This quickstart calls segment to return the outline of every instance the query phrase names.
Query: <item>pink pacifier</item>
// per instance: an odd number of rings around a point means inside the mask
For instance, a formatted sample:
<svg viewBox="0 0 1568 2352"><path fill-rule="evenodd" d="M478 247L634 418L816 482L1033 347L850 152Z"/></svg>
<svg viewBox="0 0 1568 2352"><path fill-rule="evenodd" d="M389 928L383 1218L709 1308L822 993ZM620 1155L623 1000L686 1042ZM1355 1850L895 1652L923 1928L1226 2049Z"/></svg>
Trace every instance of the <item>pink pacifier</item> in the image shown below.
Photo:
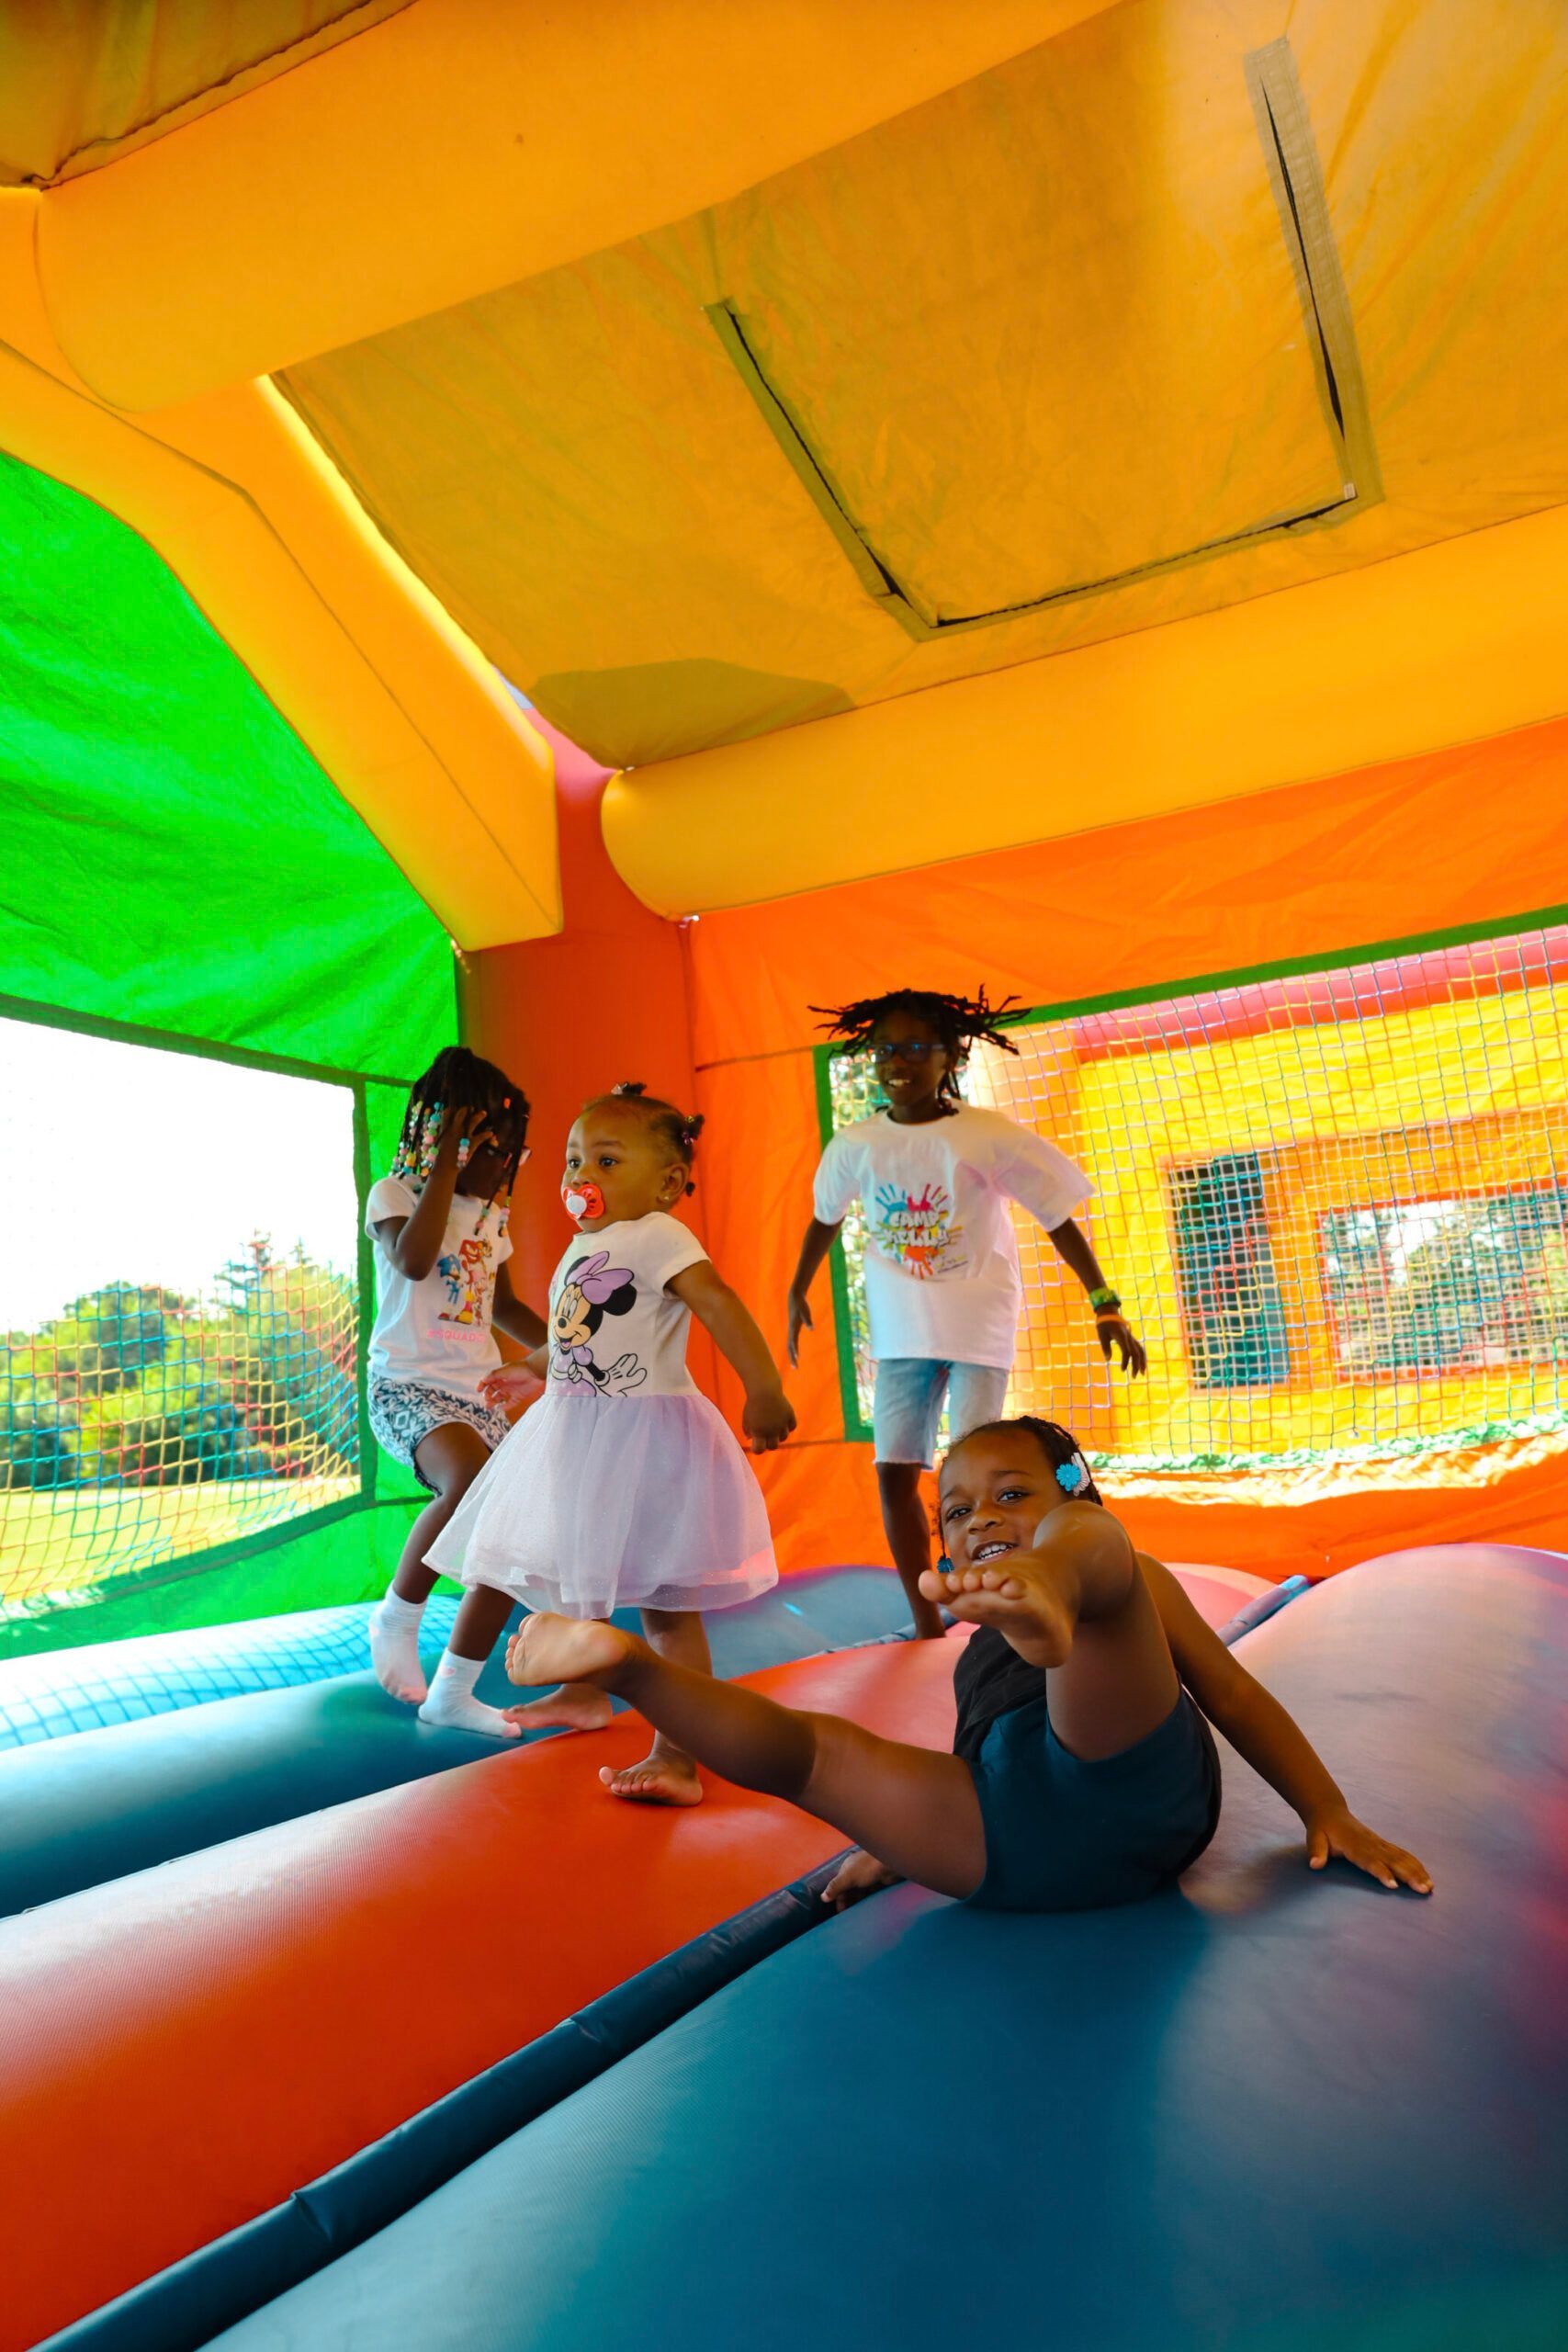
<svg viewBox="0 0 1568 2352"><path fill-rule="evenodd" d="M580 1179L562 1181L561 1196L569 1216L578 1223L603 1218L606 1210L602 1190L591 1181Z"/></svg>

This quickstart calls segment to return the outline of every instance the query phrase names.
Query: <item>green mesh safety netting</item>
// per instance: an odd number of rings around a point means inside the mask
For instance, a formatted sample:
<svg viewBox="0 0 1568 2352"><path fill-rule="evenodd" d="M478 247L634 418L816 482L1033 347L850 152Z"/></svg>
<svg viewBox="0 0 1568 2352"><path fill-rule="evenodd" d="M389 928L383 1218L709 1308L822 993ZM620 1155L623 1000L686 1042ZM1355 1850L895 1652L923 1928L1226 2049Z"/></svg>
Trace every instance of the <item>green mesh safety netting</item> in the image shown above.
<svg viewBox="0 0 1568 2352"><path fill-rule="evenodd" d="M0 455L0 783L7 812L0 886L0 1014L187 1051L335 1083L344 1103L342 1238L330 1271L280 1258L231 1267L221 1296L164 1297L158 1266L116 1268L116 1282L19 1327L0 1283L6 1378L0 1498L0 1655L362 1598L381 1587L419 1493L409 1473L377 1452L364 1421L362 1353L374 1288L368 1245L354 1236L367 1185L389 1165L411 1078L455 1032L451 949L436 921L150 547L98 506ZM62 1102L60 1114L101 1182L113 1173L114 1138L95 1134L91 1102ZM255 1148L265 1123L237 1130L235 1148Z"/></svg>
<svg viewBox="0 0 1568 2352"><path fill-rule="evenodd" d="M962 1075L964 1096L1054 1138L1081 1165L1095 1189L1079 1218L1149 1351L1147 1376L1129 1383L1103 1362L1079 1287L1038 1227L1016 1213L1025 1306L1008 1410L1046 1413L1070 1425L1097 1467L1155 1477L1201 1469L1333 1463L1346 1468L1514 1438L1568 1442L1568 925L1554 921L1502 935L1398 948L1354 965L1042 1011L1009 1023L1010 1052L978 1045ZM863 1272L869 1226L885 1253L919 1268L962 1263L966 1244L945 1189L931 1185L916 1199L890 1185L852 1211L834 1256L846 1429L869 1437L873 1376ZM883 1102L869 1054L821 1048L819 1098L826 1135L864 1117Z"/></svg>

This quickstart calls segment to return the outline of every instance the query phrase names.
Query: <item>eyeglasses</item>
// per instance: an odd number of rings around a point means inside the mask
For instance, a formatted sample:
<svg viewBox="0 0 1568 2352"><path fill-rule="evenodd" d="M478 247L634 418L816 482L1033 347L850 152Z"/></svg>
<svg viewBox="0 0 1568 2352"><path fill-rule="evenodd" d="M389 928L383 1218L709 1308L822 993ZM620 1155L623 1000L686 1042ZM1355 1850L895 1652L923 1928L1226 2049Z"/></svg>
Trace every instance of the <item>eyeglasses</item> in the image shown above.
<svg viewBox="0 0 1568 2352"><path fill-rule="evenodd" d="M942 1050L935 1042L908 1039L897 1043L884 1042L874 1045L871 1057L877 1065L899 1060L913 1065L923 1063L933 1054Z"/></svg>

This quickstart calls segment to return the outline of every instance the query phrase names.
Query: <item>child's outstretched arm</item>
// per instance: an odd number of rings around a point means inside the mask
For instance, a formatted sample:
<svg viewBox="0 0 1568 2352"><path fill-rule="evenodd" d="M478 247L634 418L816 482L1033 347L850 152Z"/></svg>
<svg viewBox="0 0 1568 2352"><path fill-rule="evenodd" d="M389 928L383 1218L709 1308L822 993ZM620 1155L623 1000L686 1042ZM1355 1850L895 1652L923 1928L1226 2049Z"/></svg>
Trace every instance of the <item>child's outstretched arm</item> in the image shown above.
<svg viewBox="0 0 1568 2352"><path fill-rule="evenodd" d="M1139 1562L1156 1604L1180 1679L1215 1728L1303 1818L1310 1867L1321 1870L1332 1855L1342 1857L1391 1890L1402 1883L1423 1894L1432 1892L1432 1878L1416 1856L1386 1840L1352 1814L1344 1794L1292 1716L1248 1672L1209 1628L1169 1571L1143 1554Z"/></svg>
<svg viewBox="0 0 1568 2352"><path fill-rule="evenodd" d="M667 1286L707 1329L747 1390L742 1426L754 1452L773 1450L788 1437L795 1426L795 1415L784 1394L782 1378L761 1331L746 1306L722 1279L710 1261L704 1260L673 1277Z"/></svg>
<svg viewBox="0 0 1568 2352"><path fill-rule="evenodd" d="M1109 1363L1114 1346L1121 1367L1138 1378L1146 1369L1146 1351L1121 1309L1121 1302L1108 1284L1089 1240L1076 1222L1069 1219L1048 1230L1048 1237L1064 1262L1082 1283L1094 1312L1101 1351Z"/></svg>
<svg viewBox="0 0 1568 2352"><path fill-rule="evenodd" d="M829 1223L813 1216L804 1237L795 1272L788 1295L787 1357L792 1367L797 1365L801 1329L813 1329L813 1319L807 1298L809 1287L839 1233L842 1221Z"/></svg>

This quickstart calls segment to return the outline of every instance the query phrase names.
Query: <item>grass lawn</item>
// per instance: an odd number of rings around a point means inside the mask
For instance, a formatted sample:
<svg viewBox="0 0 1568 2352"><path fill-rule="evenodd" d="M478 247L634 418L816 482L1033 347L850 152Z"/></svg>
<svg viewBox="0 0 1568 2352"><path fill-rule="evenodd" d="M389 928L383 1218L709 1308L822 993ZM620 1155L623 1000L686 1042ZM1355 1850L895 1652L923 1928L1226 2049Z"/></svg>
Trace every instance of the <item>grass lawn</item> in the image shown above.
<svg viewBox="0 0 1568 2352"><path fill-rule="evenodd" d="M179 1487L93 1486L50 1491L17 1489L0 1492L0 1605L75 1594L127 1573L183 1557L239 1536L254 1534L357 1492L355 1477L332 1476L303 1479L221 1480Z"/></svg>

